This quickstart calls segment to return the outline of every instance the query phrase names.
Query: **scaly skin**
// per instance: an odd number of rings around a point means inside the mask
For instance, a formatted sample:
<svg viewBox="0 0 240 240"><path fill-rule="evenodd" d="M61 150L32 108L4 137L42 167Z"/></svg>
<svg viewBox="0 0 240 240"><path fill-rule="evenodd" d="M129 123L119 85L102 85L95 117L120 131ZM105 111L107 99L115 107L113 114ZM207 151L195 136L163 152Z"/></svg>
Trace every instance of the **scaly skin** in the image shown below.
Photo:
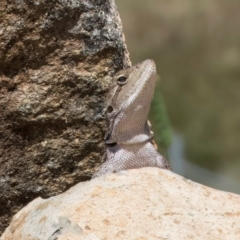
<svg viewBox="0 0 240 240"><path fill-rule="evenodd" d="M141 63L128 69L122 70L115 75L112 88L111 89L107 104L107 125L108 127L105 139L107 149L106 152L106 160L94 174L93 178L106 174L134 168L149 167L156 167L170 169L170 167L166 160L156 150L152 141L152 133L147 122L147 118L154 92L156 80L156 67L154 61L150 60L146 60Z"/></svg>

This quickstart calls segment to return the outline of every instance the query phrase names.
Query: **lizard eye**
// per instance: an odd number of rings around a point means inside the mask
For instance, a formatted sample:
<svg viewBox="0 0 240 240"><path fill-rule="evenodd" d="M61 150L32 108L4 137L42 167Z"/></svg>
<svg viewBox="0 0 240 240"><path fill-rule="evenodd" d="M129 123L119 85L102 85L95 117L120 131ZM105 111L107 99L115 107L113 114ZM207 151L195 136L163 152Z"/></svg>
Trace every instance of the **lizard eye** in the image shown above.
<svg viewBox="0 0 240 240"><path fill-rule="evenodd" d="M123 85L126 84L127 81L127 77L125 76L120 76L117 78L117 82L119 85Z"/></svg>
<svg viewBox="0 0 240 240"><path fill-rule="evenodd" d="M107 112L110 113L113 111L113 107L110 105L109 107L108 105Z"/></svg>

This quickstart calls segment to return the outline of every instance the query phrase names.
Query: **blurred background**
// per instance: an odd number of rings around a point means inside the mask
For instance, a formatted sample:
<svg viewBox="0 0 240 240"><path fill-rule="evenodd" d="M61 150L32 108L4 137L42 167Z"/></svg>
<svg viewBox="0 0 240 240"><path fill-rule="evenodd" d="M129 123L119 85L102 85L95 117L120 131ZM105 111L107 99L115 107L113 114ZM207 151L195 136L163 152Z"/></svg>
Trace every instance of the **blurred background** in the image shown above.
<svg viewBox="0 0 240 240"><path fill-rule="evenodd" d="M190 179L215 188L240 194L240 1L234 0L170 0L116 0L132 62L135 64L147 58L155 59L160 77L157 86L150 117L157 142L165 156L169 159L174 172L178 173Z"/></svg>

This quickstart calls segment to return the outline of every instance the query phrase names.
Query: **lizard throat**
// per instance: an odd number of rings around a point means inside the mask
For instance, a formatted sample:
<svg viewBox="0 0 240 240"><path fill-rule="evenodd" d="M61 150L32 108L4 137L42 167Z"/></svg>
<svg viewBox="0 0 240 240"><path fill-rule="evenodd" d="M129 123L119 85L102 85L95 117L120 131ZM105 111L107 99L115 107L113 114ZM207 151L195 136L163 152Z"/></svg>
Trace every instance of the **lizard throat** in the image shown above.
<svg viewBox="0 0 240 240"><path fill-rule="evenodd" d="M149 135L145 134L140 134L138 135L137 135L128 140L124 141L121 141L117 142L117 144L122 145L131 145L138 144L150 141L151 139L151 137Z"/></svg>

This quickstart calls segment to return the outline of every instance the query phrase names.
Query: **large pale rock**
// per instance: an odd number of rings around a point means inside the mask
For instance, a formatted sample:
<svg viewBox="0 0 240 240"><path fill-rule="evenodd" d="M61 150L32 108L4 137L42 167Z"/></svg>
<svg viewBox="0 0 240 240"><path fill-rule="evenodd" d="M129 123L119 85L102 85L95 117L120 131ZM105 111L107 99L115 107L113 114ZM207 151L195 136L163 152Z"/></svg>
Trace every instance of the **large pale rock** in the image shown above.
<svg viewBox="0 0 240 240"><path fill-rule="evenodd" d="M80 183L61 195L47 199L37 198L15 215L10 226L6 230L0 240L22 240L85 239L93 240L103 239L107 240L118 239L174 239L221 239L228 240L240 239L240 196L230 193L219 191L193 182L166 170L154 168L146 168L142 169L131 170L97 178L88 182Z"/></svg>

